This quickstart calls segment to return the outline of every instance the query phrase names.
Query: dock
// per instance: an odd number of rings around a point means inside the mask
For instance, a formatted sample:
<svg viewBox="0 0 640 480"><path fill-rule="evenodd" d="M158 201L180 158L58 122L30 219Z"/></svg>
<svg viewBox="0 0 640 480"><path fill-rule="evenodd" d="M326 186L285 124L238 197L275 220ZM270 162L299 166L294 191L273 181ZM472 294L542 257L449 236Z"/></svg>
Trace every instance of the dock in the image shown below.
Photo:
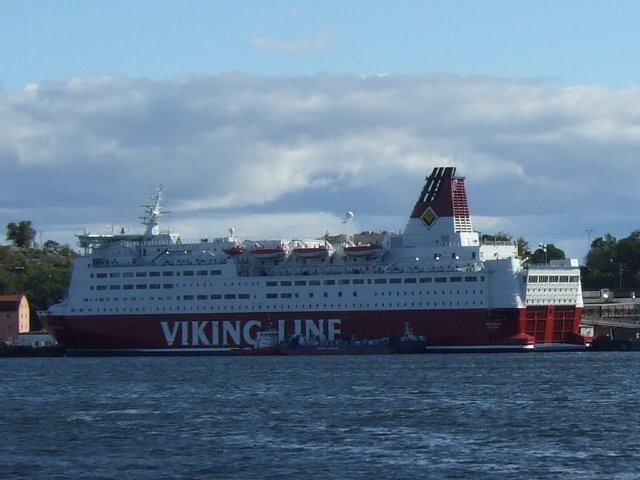
<svg viewBox="0 0 640 480"><path fill-rule="evenodd" d="M583 291L584 307L581 323L581 333L594 338L594 347L609 350L640 350L640 299L636 298L636 293L628 291L617 291L605 289L597 291Z"/></svg>

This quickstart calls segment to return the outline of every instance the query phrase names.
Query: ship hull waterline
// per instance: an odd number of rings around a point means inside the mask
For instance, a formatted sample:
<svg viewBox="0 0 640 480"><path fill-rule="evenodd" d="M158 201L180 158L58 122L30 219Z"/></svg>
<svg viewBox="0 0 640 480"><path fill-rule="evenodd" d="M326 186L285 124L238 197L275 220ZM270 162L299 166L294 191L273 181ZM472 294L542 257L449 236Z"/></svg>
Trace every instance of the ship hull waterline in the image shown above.
<svg viewBox="0 0 640 480"><path fill-rule="evenodd" d="M95 355L211 355L258 354L255 350L255 340L259 331L269 328L278 328L281 340L296 335L310 336L319 335L332 339L349 338L372 339L386 337L400 337L406 324L410 324L415 335L426 336L425 353L490 352L534 351L538 347L551 344L573 346L578 350L585 346L573 332L580 318L580 309L576 308L571 318L562 320L567 330L559 330L550 318L546 336L527 330L526 309L421 310L293 312L207 313L121 315L45 316L44 322L47 329L66 350L68 354Z"/></svg>

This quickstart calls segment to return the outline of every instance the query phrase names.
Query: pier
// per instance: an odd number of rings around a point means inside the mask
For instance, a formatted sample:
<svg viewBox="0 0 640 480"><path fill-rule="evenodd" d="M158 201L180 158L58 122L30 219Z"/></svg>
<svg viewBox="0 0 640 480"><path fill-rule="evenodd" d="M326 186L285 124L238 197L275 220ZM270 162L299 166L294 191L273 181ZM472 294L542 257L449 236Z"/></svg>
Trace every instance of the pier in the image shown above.
<svg viewBox="0 0 640 480"><path fill-rule="evenodd" d="M636 298L635 292L623 291L616 291L605 289L597 291L583 291L584 307L581 324L581 331L583 335L590 336L596 339L600 338L612 343L611 349L627 348L632 349L640 349L640 299Z"/></svg>

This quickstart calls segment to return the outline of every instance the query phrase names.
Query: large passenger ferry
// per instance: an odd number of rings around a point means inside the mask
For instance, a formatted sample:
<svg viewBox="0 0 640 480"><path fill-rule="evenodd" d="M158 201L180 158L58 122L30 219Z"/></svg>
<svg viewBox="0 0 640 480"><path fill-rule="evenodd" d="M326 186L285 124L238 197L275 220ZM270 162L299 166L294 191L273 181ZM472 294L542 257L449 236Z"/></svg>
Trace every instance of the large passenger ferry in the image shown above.
<svg viewBox="0 0 640 480"><path fill-rule="evenodd" d="M533 265L518 256L517 246L511 242L483 242L472 227L464 181L454 167L438 167L428 176L402 233L383 233L364 239L347 232L340 238L250 240L237 238L232 228L227 236L184 244L178 234L161 231L162 191L158 190L143 219L146 229L143 233L95 234L85 232L77 236L85 252L74 264L67 298L41 314L47 329L69 352L119 354L230 354L257 351L261 332L270 331L283 344L293 337L330 341L365 340L400 337L407 328L425 341L425 351L486 351L584 347L584 339L578 334L583 304L578 260L572 259L554 260L542 265ZM345 220L348 226L352 216L349 212Z"/></svg>

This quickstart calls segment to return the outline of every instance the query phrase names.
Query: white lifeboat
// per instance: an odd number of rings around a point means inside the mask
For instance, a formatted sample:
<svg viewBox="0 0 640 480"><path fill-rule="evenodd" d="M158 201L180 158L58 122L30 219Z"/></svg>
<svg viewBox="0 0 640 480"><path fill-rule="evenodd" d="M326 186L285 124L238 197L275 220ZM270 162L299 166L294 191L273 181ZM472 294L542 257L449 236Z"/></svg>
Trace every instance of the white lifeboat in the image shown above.
<svg viewBox="0 0 640 480"><path fill-rule="evenodd" d="M245 252L245 247L235 236L235 228L231 227L229 230L230 235L227 240L227 245L223 249L224 253L230 256L235 256L240 255Z"/></svg>
<svg viewBox="0 0 640 480"><path fill-rule="evenodd" d="M303 258L326 258L332 254L333 254L333 246L327 242L312 244L308 243L302 243L297 246L293 249L293 253L298 257Z"/></svg>
<svg viewBox="0 0 640 480"><path fill-rule="evenodd" d="M383 251L383 247L379 244L372 244L366 243L368 244L347 245L344 247L344 251L347 255L355 257L378 257Z"/></svg>
<svg viewBox="0 0 640 480"><path fill-rule="evenodd" d="M274 245L263 245L256 243L252 248L251 252L256 258L267 259L279 259L284 258L289 254L289 249L287 245L283 243L278 244Z"/></svg>

